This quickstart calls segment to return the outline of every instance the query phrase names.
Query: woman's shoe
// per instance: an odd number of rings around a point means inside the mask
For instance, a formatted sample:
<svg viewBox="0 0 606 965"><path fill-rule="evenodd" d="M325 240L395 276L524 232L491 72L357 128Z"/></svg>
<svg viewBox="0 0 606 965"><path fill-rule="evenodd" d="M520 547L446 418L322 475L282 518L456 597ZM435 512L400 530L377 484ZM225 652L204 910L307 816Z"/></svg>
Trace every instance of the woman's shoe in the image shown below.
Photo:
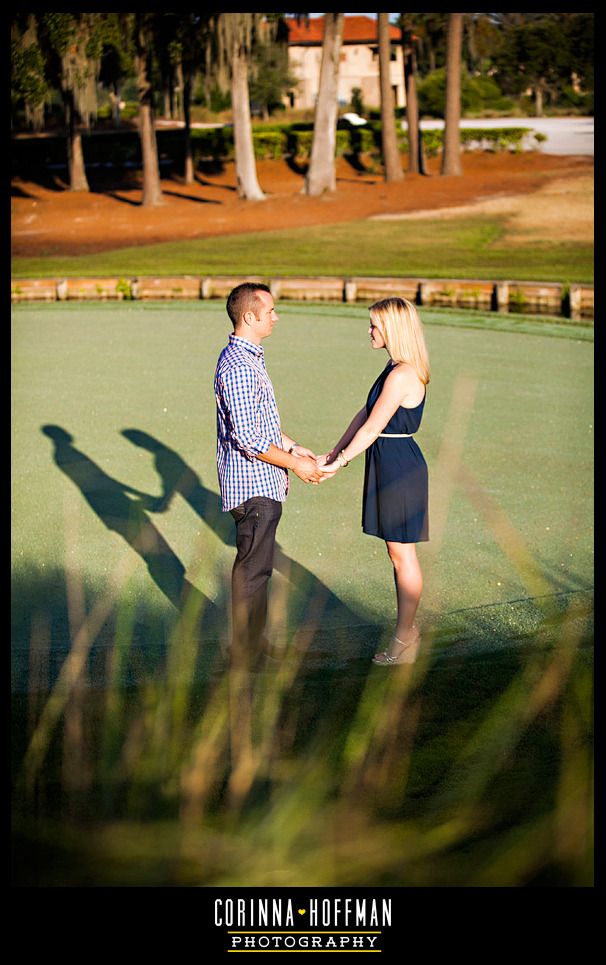
<svg viewBox="0 0 606 965"><path fill-rule="evenodd" d="M387 650L374 655L372 662L377 665L384 666L398 665L408 663L413 663L416 658L417 651L420 640L420 633L417 627L413 624L412 630L407 633L404 641L394 636Z"/></svg>

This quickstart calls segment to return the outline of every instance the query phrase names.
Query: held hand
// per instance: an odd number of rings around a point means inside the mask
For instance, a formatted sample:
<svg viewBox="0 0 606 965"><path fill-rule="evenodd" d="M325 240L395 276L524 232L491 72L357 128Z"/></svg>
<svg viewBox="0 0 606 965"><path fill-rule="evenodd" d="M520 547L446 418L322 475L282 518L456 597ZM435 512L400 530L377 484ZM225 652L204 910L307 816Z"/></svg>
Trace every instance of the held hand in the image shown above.
<svg viewBox="0 0 606 965"><path fill-rule="evenodd" d="M322 478L322 471L318 469L315 460L308 457L302 456L297 458L295 465L292 467L292 471L304 482L318 483Z"/></svg>
<svg viewBox="0 0 606 965"><path fill-rule="evenodd" d="M329 464L319 467L322 474L327 478L335 475L337 471L341 468L338 463L334 462Z"/></svg>
<svg viewBox="0 0 606 965"><path fill-rule="evenodd" d="M292 454L298 457L307 457L315 460L317 458L314 452L307 448L299 445L295 445L292 450Z"/></svg>

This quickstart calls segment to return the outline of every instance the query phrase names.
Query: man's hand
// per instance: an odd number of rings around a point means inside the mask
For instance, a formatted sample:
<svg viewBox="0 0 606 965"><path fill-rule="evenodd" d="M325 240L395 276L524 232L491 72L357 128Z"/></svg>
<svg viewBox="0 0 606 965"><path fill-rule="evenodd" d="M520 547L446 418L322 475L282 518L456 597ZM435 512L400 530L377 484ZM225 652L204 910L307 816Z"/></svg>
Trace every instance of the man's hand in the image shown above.
<svg viewBox="0 0 606 965"><path fill-rule="evenodd" d="M307 457L315 460L317 458L315 453L309 449L305 447L299 445L295 445L292 450L292 454L298 457Z"/></svg>
<svg viewBox="0 0 606 965"><path fill-rule="evenodd" d="M308 482L317 483L323 478L323 474L316 464L315 459L305 456L298 456L291 470L303 481Z"/></svg>

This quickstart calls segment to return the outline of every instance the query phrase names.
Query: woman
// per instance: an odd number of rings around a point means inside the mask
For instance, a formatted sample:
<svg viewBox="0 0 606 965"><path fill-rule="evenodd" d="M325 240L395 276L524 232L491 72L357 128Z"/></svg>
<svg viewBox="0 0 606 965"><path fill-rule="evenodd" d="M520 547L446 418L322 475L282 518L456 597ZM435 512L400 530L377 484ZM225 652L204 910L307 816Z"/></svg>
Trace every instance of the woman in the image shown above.
<svg viewBox="0 0 606 965"><path fill-rule="evenodd" d="M387 666L408 662L411 654L406 652L419 643L420 635L414 621L422 590L422 575L416 552L416 542L428 541L428 480L427 465L413 436L420 426L430 374L428 356L421 322L414 305L404 298L392 297L377 302L370 307L370 339L373 350L386 349L390 360L371 388L365 406L356 415L340 440L328 454L317 458L324 473L335 473L362 452L366 452L362 524L363 532L384 539L393 565L397 598L397 623L395 633L387 650L374 655L373 663Z"/></svg>

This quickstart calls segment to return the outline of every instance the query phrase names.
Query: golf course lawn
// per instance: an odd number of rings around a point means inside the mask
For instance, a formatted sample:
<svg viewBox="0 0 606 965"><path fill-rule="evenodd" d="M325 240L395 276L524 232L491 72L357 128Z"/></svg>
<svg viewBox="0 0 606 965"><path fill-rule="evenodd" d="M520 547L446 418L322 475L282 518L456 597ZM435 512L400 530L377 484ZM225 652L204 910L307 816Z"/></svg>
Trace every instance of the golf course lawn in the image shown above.
<svg viewBox="0 0 606 965"><path fill-rule="evenodd" d="M16 306L13 315L13 559L19 574L76 568L93 592L100 590L129 548L123 538L109 528L55 462L53 441L40 428L51 424L72 435L72 445L112 480L155 497L163 492L153 453L122 435L129 428L146 434L195 474L207 515L176 494L168 506L148 514L200 592L222 608L233 555L231 519L218 511L213 370L230 328L221 302L204 304L88 305ZM523 331L492 330L483 316L424 311L432 373L419 440L430 472L430 542L418 548L426 579L420 619L433 620L448 612L469 611L464 619L473 626L473 609L492 606L503 620L523 619L519 601L535 596L583 591L592 585L592 345L587 329L511 318ZM272 337L263 344L285 431L319 453L331 448L361 404L387 356L370 350L364 308L284 305ZM362 534L360 524L363 457L320 487L307 487L294 476L278 535L282 551L336 597L323 618L333 624L392 624L395 608L390 567L382 541ZM537 567L534 585L499 540L490 506L497 509ZM484 496L475 499L443 470L441 461L454 438L461 448L457 454ZM171 605L142 562L135 567L129 590L162 608ZM438 536L439 553L431 547Z"/></svg>

